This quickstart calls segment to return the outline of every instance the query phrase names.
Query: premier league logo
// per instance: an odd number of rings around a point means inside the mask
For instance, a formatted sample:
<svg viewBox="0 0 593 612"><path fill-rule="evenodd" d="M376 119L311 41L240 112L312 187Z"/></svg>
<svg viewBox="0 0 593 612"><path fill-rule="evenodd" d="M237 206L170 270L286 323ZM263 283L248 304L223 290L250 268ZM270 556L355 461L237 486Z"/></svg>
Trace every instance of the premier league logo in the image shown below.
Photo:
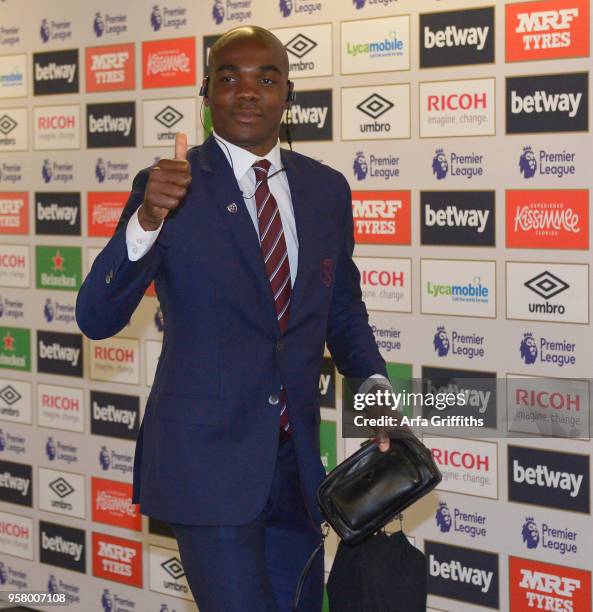
<svg viewBox="0 0 593 612"><path fill-rule="evenodd" d="M523 525L522 530L522 538L524 543L528 549L533 549L537 547L539 543L540 537L537 525L533 517L527 517Z"/></svg>
<svg viewBox="0 0 593 612"><path fill-rule="evenodd" d="M439 502L435 517L437 525L440 531L444 533L449 532L451 528L452 524L452 518L446 502Z"/></svg>
<svg viewBox="0 0 593 612"><path fill-rule="evenodd" d="M113 604L111 594L110 594L108 589L104 589L103 593L101 597L101 604L103 608L103 612L112 612L113 608Z"/></svg>
<svg viewBox="0 0 593 612"><path fill-rule="evenodd" d="M98 158L95 168L95 177L99 183L103 183L106 178L106 166L102 158Z"/></svg>
<svg viewBox="0 0 593 612"><path fill-rule="evenodd" d="M50 593L57 593L58 591L58 584L56 579L54 575L50 575L48 580L47 589Z"/></svg>
<svg viewBox="0 0 593 612"><path fill-rule="evenodd" d="M110 459L108 451L106 447L107 446L102 446L99 455L99 461L101 466L103 470L108 470L108 469L110 465Z"/></svg>
<svg viewBox="0 0 593 612"><path fill-rule="evenodd" d="M6 447L6 437L3 431L3 430L0 429L0 452L4 451Z"/></svg>
<svg viewBox="0 0 593 612"><path fill-rule="evenodd" d="M520 351L521 357L525 364L529 365L534 364L537 358L538 352L537 345L532 333L528 332L529 333L525 333L520 345Z"/></svg>
<svg viewBox="0 0 593 612"><path fill-rule="evenodd" d="M56 454L56 445L52 437L48 437L48 438L45 449L47 457L51 461L55 460Z"/></svg>
<svg viewBox="0 0 593 612"><path fill-rule="evenodd" d="M432 166L433 174L436 176L437 180L441 180L445 178L448 174L449 166L448 161L443 149L437 149L433 158L432 162Z"/></svg>
<svg viewBox="0 0 593 612"><path fill-rule="evenodd" d="M527 179L532 178L535 174L537 170L537 161L534 153L531 146L527 146L523 148L522 153L520 157L519 164L520 172L526 180Z"/></svg>
<svg viewBox="0 0 593 612"><path fill-rule="evenodd" d="M213 6L212 12L212 16L214 21L217 25L221 24L224 20L225 14L224 6L222 0L215 0Z"/></svg>
<svg viewBox="0 0 593 612"><path fill-rule="evenodd" d="M356 9L362 9L365 5L366 0L353 0L353 3Z"/></svg>
<svg viewBox="0 0 593 612"><path fill-rule="evenodd" d="M447 356L450 349L450 344L449 339L444 326L439 326L434 336L433 340L434 348L437 353L438 357L443 357Z"/></svg>
<svg viewBox="0 0 593 612"><path fill-rule="evenodd" d="M368 173L368 165L364 154L362 151L358 151L354 160L353 167L354 173L358 181L365 179Z"/></svg>
<svg viewBox="0 0 593 612"><path fill-rule="evenodd" d="M50 35L50 29L48 21L44 18L41 22L40 31L40 36L43 43L47 43L49 41Z"/></svg>
<svg viewBox="0 0 593 612"><path fill-rule="evenodd" d="M52 178L52 170L50 162L48 159L45 159L42 168L42 177L45 183L47 183L51 182Z"/></svg>
<svg viewBox="0 0 593 612"><path fill-rule="evenodd" d="M8 573L5 566L4 562L0 562L0 585L5 585L8 581Z"/></svg>
<svg viewBox="0 0 593 612"><path fill-rule="evenodd" d="M163 332L164 328L164 319L161 307L159 305L156 310L154 318L154 322L156 327L159 332Z"/></svg>
<svg viewBox="0 0 593 612"><path fill-rule="evenodd" d="M150 21L153 31L159 31L162 25L162 17L160 9L158 5L154 5L150 17Z"/></svg>
<svg viewBox="0 0 593 612"><path fill-rule="evenodd" d="M104 32L104 22L101 12L96 12L93 22L93 29L96 37L101 37Z"/></svg>
<svg viewBox="0 0 593 612"><path fill-rule="evenodd" d="M280 0L279 5L279 7L283 17L286 17L290 16L291 12L292 12L293 6L292 0Z"/></svg>
<svg viewBox="0 0 593 612"><path fill-rule="evenodd" d="M0 300L0 318L3 317L4 311L4 303L1 297Z"/></svg>
<svg viewBox="0 0 593 612"><path fill-rule="evenodd" d="M55 314L53 303L52 303L51 299L47 298L47 299L44 306L44 316L47 322L52 322L54 318Z"/></svg>
<svg viewBox="0 0 593 612"><path fill-rule="evenodd" d="M159 612L169 612L168 605L166 604L162 604L160 609Z"/></svg>

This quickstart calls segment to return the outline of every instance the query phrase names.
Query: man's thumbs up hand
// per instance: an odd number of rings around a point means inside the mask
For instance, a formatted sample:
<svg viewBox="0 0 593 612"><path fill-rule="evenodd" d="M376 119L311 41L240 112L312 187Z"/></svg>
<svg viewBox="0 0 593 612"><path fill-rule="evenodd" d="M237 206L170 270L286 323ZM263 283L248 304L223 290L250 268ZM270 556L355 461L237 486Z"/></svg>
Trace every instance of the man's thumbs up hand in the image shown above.
<svg viewBox="0 0 593 612"><path fill-rule="evenodd" d="M190 165L187 159L187 136L182 133L177 133L175 138L174 159L162 159L151 169L144 195L144 200L138 211L138 218L142 228L148 231L157 229L165 217L180 204L187 193L187 189L191 182Z"/></svg>

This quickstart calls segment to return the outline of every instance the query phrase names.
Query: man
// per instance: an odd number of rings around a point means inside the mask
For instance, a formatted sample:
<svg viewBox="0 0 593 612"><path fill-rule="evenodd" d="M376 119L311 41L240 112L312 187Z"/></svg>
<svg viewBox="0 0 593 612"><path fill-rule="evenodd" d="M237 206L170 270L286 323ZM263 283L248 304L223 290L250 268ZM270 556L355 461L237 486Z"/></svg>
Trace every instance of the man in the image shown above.
<svg viewBox="0 0 593 612"><path fill-rule="evenodd" d="M292 85L288 80L288 56L279 39L260 27L239 27L222 36L211 49L208 74L201 91L212 114L214 133L203 145L188 151L185 137L177 134L174 160L165 159L138 174L116 232L96 260L77 297L77 322L90 339L116 335L126 324L153 278L165 320L163 346L136 447L133 500L143 513L171 523L191 588L201 612L286 612L291 610L297 579L309 555L319 543L321 517L315 501L316 488L325 474L320 460L318 383L325 342L341 374L359 379L386 374L361 298L359 274L352 260L353 226L350 189L343 175L307 157L278 148L280 119L292 100ZM312 612L322 609L323 559L319 554L305 584L300 609Z"/></svg>

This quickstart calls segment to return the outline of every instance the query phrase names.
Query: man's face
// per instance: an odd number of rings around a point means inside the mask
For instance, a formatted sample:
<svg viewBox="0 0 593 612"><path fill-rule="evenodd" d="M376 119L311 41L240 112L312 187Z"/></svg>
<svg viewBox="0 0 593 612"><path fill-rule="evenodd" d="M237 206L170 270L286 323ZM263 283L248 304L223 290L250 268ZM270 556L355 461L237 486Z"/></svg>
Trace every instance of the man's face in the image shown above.
<svg viewBox="0 0 593 612"><path fill-rule="evenodd" d="M206 104L210 107L214 128L219 135L237 145L250 150L256 154L264 155L273 147L278 138L280 122L284 111L287 107L288 81L287 69L282 47L262 39L242 37L229 42L211 56L212 64Z"/></svg>

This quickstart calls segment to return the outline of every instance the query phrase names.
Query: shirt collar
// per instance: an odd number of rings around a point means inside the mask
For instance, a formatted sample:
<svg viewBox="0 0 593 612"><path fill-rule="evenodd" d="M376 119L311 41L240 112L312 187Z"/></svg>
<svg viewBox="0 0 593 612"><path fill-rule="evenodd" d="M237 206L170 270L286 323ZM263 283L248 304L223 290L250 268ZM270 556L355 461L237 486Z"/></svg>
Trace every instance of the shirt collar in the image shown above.
<svg viewBox="0 0 593 612"><path fill-rule="evenodd" d="M257 156L249 151L234 144L226 140L214 131L212 133L218 145L231 165L237 182L244 178L244 177L255 161L262 159L268 159L271 163L270 174L281 169L282 165L279 140L273 147L264 157Z"/></svg>

